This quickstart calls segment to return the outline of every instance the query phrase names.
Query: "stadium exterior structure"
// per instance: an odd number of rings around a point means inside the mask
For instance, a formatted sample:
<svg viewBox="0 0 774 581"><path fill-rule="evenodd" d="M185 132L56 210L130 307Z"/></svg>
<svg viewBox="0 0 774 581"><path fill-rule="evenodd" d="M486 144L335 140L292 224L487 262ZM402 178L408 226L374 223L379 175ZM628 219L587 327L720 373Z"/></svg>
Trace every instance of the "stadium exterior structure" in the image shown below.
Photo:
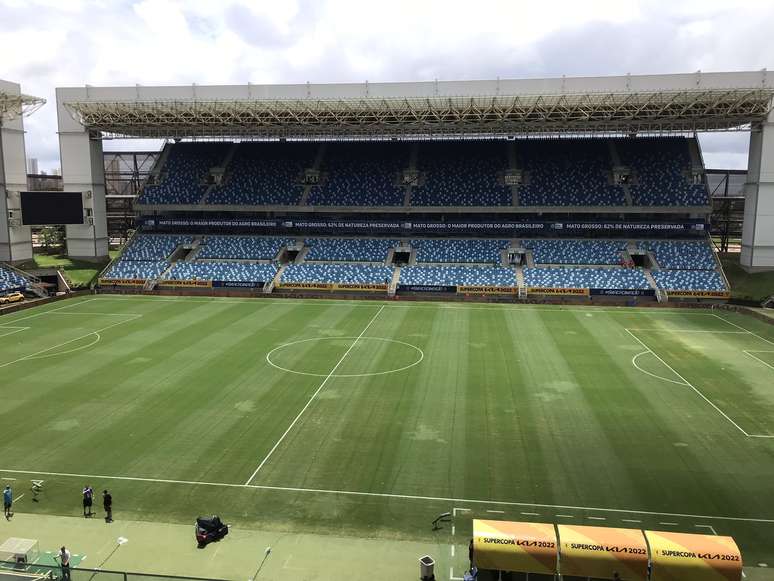
<svg viewBox="0 0 774 581"><path fill-rule="evenodd" d="M32 258L32 243L30 227L21 225L20 212L20 191L27 189L26 164L23 117L32 114L45 103L44 99L23 94L19 84L7 81L0 80L0 261L20 261Z"/></svg>
<svg viewBox="0 0 774 581"><path fill-rule="evenodd" d="M764 71L513 80L388 83L142 87L101 87L59 88L56 92L64 191L91 191L93 225L68 226L68 253L72 256L106 256L108 244L105 211L105 191L101 139L114 137L129 138L348 139L421 138L588 134L593 135L626 135L638 133L692 133L702 131L750 130L751 137L741 262L749 270L774 269L774 79Z"/></svg>

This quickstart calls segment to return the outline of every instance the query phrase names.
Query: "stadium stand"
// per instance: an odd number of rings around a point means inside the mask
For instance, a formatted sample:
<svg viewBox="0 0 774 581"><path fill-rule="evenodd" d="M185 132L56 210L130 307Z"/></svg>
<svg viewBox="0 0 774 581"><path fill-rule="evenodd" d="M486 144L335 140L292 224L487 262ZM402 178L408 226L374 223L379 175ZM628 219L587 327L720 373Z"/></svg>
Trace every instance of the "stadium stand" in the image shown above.
<svg viewBox="0 0 774 581"><path fill-rule="evenodd" d="M629 186L634 206L696 206L709 204L709 194L704 184L692 184L690 175L691 164L687 138L660 138L615 139L622 162L633 169L636 177L636 182Z"/></svg>
<svg viewBox="0 0 774 581"><path fill-rule="evenodd" d="M14 270L5 267L0 264L0 292L6 292L11 290L15 290L20 288L25 289L29 287L29 281Z"/></svg>
<svg viewBox="0 0 774 581"><path fill-rule="evenodd" d="M141 234L134 237L130 245L124 251L121 256L121 261L143 261L162 260L168 258L180 244L190 244L193 240L193 236L167 235Z"/></svg>
<svg viewBox="0 0 774 581"><path fill-rule="evenodd" d="M457 285L472 286L516 286L516 275L514 270L505 267L461 266L407 266L402 268L400 274L400 284L407 285L418 285L451 286Z"/></svg>
<svg viewBox="0 0 774 581"><path fill-rule="evenodd" d="M525 284L529 287L579 288L628 289L647 289L651 288L644 274L640 269L611 267L607 268L569 268L565 267L543 268L528 268L524 269Z"/></svg>
<svg viewBox="0 0 774 581"><path fill-rule="evenodd" d="M163 170L161 183L146 186L143 194L140 199L140 203L149 204L198 204L209 187L204 182L211 168L222 162L230 144L222 143L178 143L173 145Z"/></svg>
<svg viewBox="0 0 774 581"><path fill-rule="evenodd" d="M397 245L397 241L389 239L353 239L331 238L311 238L305 240L305 244L311 248L304 259L310 261L370 262L384 262L390 249Z"/></svg>
<svg viewBox="0 0 774 581"><path fill-rule="evenodd" d="M393 267L358 264L350 264L305 263L288 265L282 275L281 283L343 283L366 284L388 284L393 275Z"/></svg>
<svg viewBox="0 0 774 581"><path fill-rule="evenodd" d="M655 280L659 288L667 290L717 291L723 291L728 290L720 273L714 270L659 270L652 273Z"/></svg>
<svg viewBox="0 0 774 581"><path fill-rule="evenodd" d="M319 145L307 143L272 143L243 143L239 145L233 158L227 168L223 183L213 189L206 199L208 204L273 205L297 205L300 201L304 186L301 181L304 170L312 166Z"/></svg>
<svg viewBox="0 0 774 581"><path fill-rule="evenodd" d="M314 206L403 206L405 188L398 185L401 172L409 166L409 147L403 143L374 143L352 142L354 143L327 144L321 169L325 177L321 185L312 188L307 203Z"/></svg>
<svg viewBox="0 0 774 581"><path fill-rule="evenodd" d="M538 264L566 264L617 265L622 263L621 251L627 246L625 240L529 240L523 240L523 246L532 250L534 262Z"/></svg>
<svg viewBox="0 0 774 581"><path fill-rule="evenodd" d="M457 239L413 239L410 244L416 251L416 261L422 263L477 263L500 264L500 250L508 246L508 240L478 239L461 240Z"/></svg>
<svg viewBox="0 0 774 581"><path fill-rule="evenodd" d="M554 139L552 140L533 140L520 142L517 144L525 173L525 183L519 187L519 203L524 206L621 206L626 204L622 187L611 184L612 174L612 162L606 140L594 139Z"/></svg>
<svg viewBox="0 0 774 581"><path fill-rule="evenodd" d="M714 270L716 266L713 252L707 241L671 241L647 240L639 243L640 248L652 251L660 267L664 269L683 269Z"/></svg>
<svg viewBox="0 0 774 581"><path fill-rule="evenodd" d="M204 259L218 259L259 260L273 260L277 255L281 248L292 242L292 238L263 237L253 236L207 236L200 248L197 258Z"/></svg>
<svg viewBox="0 0 774 581"><path fill-rule="evenodd" d="M277 269L274 264L265 264L245 263L233 261L229 262L197 262L177 262L164 277L170 280L208 280L264 283L273 279Z"/></svg>
<svg viewBox="0 0 774 581"><path fill-rule="evenodd" d="M512 204L512 196L510 187L503 185L500 176L508 167L506 142L501 140L483 141L424 142L419 145L418 170L424 174L424 182L413 189L411 206L507 206Z"/></svg>
<svg viewBox="0 0 774 581"><path fill-rule="evenodd" d="M122 279L139 280L156 279L171 265L163 260L124 260L122 259L112 265L109 270L105 273L104 278L111 279Z"/></svg>

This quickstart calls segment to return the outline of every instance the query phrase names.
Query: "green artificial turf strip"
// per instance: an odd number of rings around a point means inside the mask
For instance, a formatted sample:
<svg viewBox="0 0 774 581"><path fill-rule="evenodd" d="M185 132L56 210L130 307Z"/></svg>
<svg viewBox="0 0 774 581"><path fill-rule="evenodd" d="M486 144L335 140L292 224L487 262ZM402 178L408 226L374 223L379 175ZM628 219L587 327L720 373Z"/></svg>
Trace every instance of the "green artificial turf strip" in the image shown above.
<svg viewBox="0 0 774 581"><path fill-rule="evenodd" d="M474 509L469 515L502 518L704 532L735 535L748 560L774 559L774 525L703 517L774 519L774 438L753 438L774 434L774 369L774 330L754 319L723 311L724 321L707 310L643 310L315 301L123 298L103 297L57 303L0 319L0 369L4 398L0 419L0 474L19 479L17 486L36 476L2 469L97 475L89 478L47 475L42 502L20 506L17 510L79 515L81 488L87 484L114 492L116 517L188 523L198 514L219 513L238 526L390 538L429 539L429 521L456 506ZM267 363L266 354L273 350L273 364L312 375L289 373ZM250 483L263 488L242 487L269 455ZM115 480L107 476L144 478L149 480ZM758 353L762 363L742 351ZM732 322L760 335L745 333Z"/></svg>
<svg viewBox="0 0 774 581"><path fill-rule="evenodd" d="M721 256L722 265L730 284L733 298L761 301L770 296L774 295L774 272L768 272L748 273L739 265L739 254L730 253Z"/></svg>

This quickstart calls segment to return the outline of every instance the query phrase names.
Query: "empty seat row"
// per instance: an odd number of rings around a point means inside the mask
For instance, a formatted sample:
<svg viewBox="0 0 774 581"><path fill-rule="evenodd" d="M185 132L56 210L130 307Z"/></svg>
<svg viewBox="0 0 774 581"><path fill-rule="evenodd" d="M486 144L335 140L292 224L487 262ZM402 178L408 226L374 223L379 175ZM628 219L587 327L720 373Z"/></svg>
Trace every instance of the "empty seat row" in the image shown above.
<svg viewBox="0 0 774 581"><path fill-rule="evenodd" d="M192 236L159 235L153 234L138 234L133 239L129 246L125 248L121 256L122 261L142 260L143 261L162 260L167 258L173 253L176 248L182 244L190 244L193 240Z"/></svg>
<svg viewBox="0 0 774 581"><path fill-rule="evenodd" d="M397 240L389 239L361 239L327 238L310 238L305 240L305 244L310 248L305 257L305 261L331 261L354 262L384 262L390 249L394 248L398 244Z"/></svg>
<svg viewBox="0 0 774 581"><path fill-rule="evenodd" d="M411 285L452 286L458 285L467 286L500 286L515 287L517 283L515 271L510 268L491 266L453 266L407 266L402 268L400 274L400 284Z"/></svg>
<svg viewBox="0 0 774 581"><path fill-rule="evenodd" d="M508 241L499 239L413 239L410 244L416 251L416 261L422 263L483 263L498 264L501 259L500 254L501 250L508 247Z"/></svg>
<svg viewBox="0 0 774 581"><path fill-rule="evenodd" d="M653 276L659 288L667 290L717 291L723 291L728 290L720 273L714 270L660 270L658 271L653 271Z"/></svg>
<svg viewBox="0 0 774 581"><path fill-rule="evenodd" d="M282 248L293 242L292 238L248 236L207 236L200 247L197 258L212 259L263 260L273 260Z"/></svg>
<svg viewBox="0 0 774 581"><path fill-rule="evenodd" d="M140 280L155 279L159 277L171 265L167 261L161 260L127 260L121 259L112 265L108 271L104 274L104 278L113 279L136 279Z"/></svg>
<svg viewBox="0 0 774 581"><path fill-rule="evenodd" d="M707 240L695 241L678 241L649 240L639 242L639 248L652 251L659 266L664 269L685 269L714 270L716 265L713 251Z"/></svg>
<svg viewBox="0 0 774 581"><path fill-rule="evenodd" d="M0 292L6 292L12 289L27 288L29 284L29 280L12 269L0 265Z"/></svg>
<svg viewBox="0 0 774 581"><path fill-rule="evenodd" d="M534 262L538 264L588 264L609 265L622 264L622 251L626 246L626 240L572 240L552 239L550 240L523 240L523 247L532 250Z"/></svg>
<svg viewBox="0 0 774 581"><path fill-rule="evenodd" d="M359 264L350 264L304 263L302 264L292 264L287 266L282 275L281 282L290 283L342 283L365 284L390 284L394 271L394 267Z"/></svg>
<svg viewBox="0 0 774 581"><path fill-rule="evenodd" d="M576 288L625 289L647 289L651 288L642 270L638 269L618 267L598 268L579 268L557 267L541 268L524 268L525 284L529 287Z"/></svg>
<svg viewBox="0 0 774 581"><path fill-rule="evenodd" d="M200 262L193 261L189 262L176 262L164 278L171 280L208 280L264 283L273 279L276 273L276 266L272 264L263 264L232 262L220 262L214 261Z"/></svg>

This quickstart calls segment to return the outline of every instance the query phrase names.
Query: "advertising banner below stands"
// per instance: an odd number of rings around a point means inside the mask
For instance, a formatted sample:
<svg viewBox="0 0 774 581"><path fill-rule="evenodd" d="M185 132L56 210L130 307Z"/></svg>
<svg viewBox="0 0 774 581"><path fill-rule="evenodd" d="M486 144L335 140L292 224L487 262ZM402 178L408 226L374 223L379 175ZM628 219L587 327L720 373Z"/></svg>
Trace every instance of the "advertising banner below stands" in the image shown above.
<svg viewBox="0 0 774 581"><path fill-rule="evenodd" d="M668 290L666 294L670 297L682 297L705 298L726 299L730 299L730 292L726 291L702 291L680 290Z"/></svg>
<svg viewBox="0 0 774 581"><path fill-rule="evenodd" d="M212 288L262 288L265 283L258 281L212 281Z"/></svg>
<svg viewBox="0 0 774 581"><path fill-rule="evenodd" d="M473 536L474 562L478 569L556 575L558 557L556 532L553 524L480 520L473 520Z"/></svg>
<svg viewBox="0 0 774 581"><path fill-rule="evenodd" d="M159 287L193 288L212 288L212 281L208 280L164 280L159 283Z"/></svg>
<svg viewBox="0 0 774 581"><path fill-rule="evenodd" d="M589 290L590 295L595 296L655 296L655 289L601 289L595 288Z"/></svg>
<svg viewBox="0 0 774 581"><path fill-rule="evenodd" d="M651 581L738 581L742 580L742 558L737 545L731 537L721 536L664 532L645 531L651 553L652 570Z"/></svg>
<svg viewBox="0 0 774 581"><path fill-rule="evenodd" d="M457 286L457 292L461 294L514 294L517 292L517 288L504 286Z"/></svg>
<svg viewBox="0 0 774 581"><path fill-rule="evenodd" d="M405 292L424 292L447 293L455 293L457 290L457 286L426 285L399 285L397 290Z"/></svg>
<svg viewBox="0 0 774 581"><path fill-rule="evenodd" d="M529 287L527 290L528 294L558 295L587 296L589 296L589 289L575 288L564 288L542 287Z"/></svg>
<svg viewBox="0 0 774 581"><path fill-rule="evenodd" d="M648 574L648 549L642 530L583 526L558 525L558 532L561 545L561 576L573 576L586 578L613 579L616 572L623 579L635 581L646 581Z"/></svg>
<svg viewBox="0 0 774 581"><path fill-rule="evenodd" d="M383 292L387 290L387 284L368 284L346 283L338 283L334 285L335 290L340 290L373 291L383 291Z"/></svg>
<svg viewBox="0 0 774 581"><path fill-rule="evenodd" d="M147 280L143 279L116 279L102 278L98 280L100 285L109 286L117 285L120 286L143 286Z"/></svg>
<svg viewBox="0 0 774 581"><path fill-rule="evenodd" d="M321 290L332 290L335 286L333 284L325 283L307 283L281 282L278 286L279 288L298 289Z"/></svg>

